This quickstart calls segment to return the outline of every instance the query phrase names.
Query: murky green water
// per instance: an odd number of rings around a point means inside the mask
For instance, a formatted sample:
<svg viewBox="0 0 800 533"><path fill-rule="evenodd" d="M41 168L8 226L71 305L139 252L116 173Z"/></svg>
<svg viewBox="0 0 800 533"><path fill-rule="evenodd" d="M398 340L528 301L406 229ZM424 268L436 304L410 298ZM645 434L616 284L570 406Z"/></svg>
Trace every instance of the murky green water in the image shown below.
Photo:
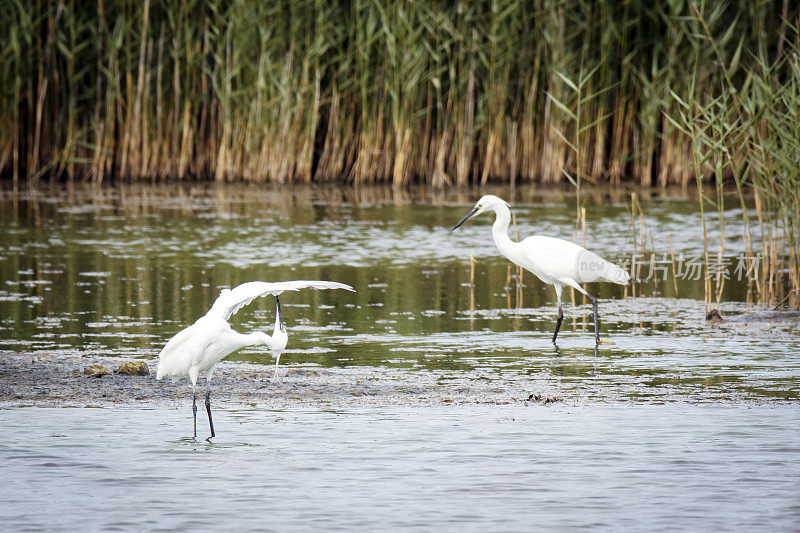
<svg viewBox="0 0 800 533"><path fill-rule="evenodd" d="M72 354L154 358L168 337L206 312L221 289L251 280L328 279L353 284L357 293L304 291L282 299L291 340L282 360L286 365L371 366L453 370L487 375L553 377L564 394L585 398L654 400L797 399L800 376L800 329L796 318L766 322L753 315L761 310L747 304L747 284L734 279L736 255L743 253L739 213L731 211L727 229L732 278L725 287L723 312L734 320L722 326L709 326L703 321L702 280L677 279L678 299L672 279L649 281L649 267L643 268L641 282L629 288L604 283L588 287L601 299L602 337L614 342L594 351L590 308L579 299L576 308L568 303L558 350L550 343L556 309L553 291L528 274L519 290L516 273L493 247L488 214L451 233L450 228L467 210L478 194L432 194L419 191L313 189L283 190L233 186L212 188L172 186L6 192L0 201L0 349L45 355ZM671 245L677 258L700 254L699 217L692 200L665 195L644 200L647 246L663 259ZM618 263L630 262L642 238L638 228L632 230L628 193L588 195L587 247ZM537 233L572 238L574 198L565 193L497 190L513 204L521 236ZM232 322L241 332L271 328L275 302L266 298L241 311ZM232 359L270 364L271 358L256 348L241 352ZM476 257L474 286L470 286L470 250Z"/></svg>

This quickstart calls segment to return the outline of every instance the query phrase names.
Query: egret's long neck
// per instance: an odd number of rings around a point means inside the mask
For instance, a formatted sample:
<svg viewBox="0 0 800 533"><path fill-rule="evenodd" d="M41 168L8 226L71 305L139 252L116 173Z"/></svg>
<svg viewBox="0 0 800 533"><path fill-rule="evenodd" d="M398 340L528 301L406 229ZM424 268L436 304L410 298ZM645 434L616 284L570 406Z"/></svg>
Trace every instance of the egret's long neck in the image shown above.
<svg viewBox="0 0 800 533"><path fill-rule="evenodd" d="M282 323L282 321L280 308L279 304L276 309L276 318L274 323L273 336L274 337L280 330Z"/></svg>
<svg viewBox="0 0 800 533"><path fill-rule="evenodd" d="M266 334L262 332L255 332L247 334L242 334L234 332L236 336L235 338L240 347L236 349L262 344L266 336Z"/></svg>
<svg viewBox="0 0 800 533"><path fill-rule="evenodd" d="M514 243L509 237L507 233L511 218L511 214L507 206L501 205L494 208L494 210L496 217L492 227L492 234L496 245L501 252L505 253L512 247Z"/></svg>
<svg viewBox="0 0 800 533"><path fill-rule="evenodd" d="M227 337L224 351L220 353L220 359L242 348L250 346L266 345L270 350L276 347L280 347L280 342L271 337L264 332L258 331L247 334L240 333L230 330Z"/></svg>
<svg viewBox="0 0 800 533"><path fill-rule="evenodd" d="M225 333L224 339L220 339L215 352L217 362L232 353L242 348L258 344L261 342L257 333L243 334L231 330Z"/></svg>

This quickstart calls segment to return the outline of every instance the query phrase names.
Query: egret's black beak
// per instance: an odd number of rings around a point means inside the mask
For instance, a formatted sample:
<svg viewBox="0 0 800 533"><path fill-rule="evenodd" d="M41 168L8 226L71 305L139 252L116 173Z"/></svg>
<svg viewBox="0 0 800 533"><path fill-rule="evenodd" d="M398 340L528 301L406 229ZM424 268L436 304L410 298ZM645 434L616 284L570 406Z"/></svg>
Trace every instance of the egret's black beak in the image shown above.
<svg viewBox="0 0 800 533"><path fill-rule="evenodd" d="M465 216L453 227L451 231L453 231L460 227L462 225L468 220L476 214L478 210L478 206L476 206Z"/></svg>
<svg viewBox="0 0 800 533"><path fill-rule="evenodd" d="M277 320L280 325L281 329L285 329L285 328L282 321L281 309L280 305L279 296L276 295L277 309Z"/></svg>

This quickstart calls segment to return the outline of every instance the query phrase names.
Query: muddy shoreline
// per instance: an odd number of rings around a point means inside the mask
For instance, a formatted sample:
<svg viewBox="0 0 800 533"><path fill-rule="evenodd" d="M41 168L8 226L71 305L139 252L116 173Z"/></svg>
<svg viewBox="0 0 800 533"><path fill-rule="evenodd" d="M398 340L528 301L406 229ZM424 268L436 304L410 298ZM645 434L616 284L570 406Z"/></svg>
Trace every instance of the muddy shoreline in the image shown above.
<svg viewBox="0 0 800 533"><path fill-rule="evenodd" d="M564 401L556 390L543 381L486 379L460 372L409 371L382 367L360 367L326 368L303 365L281 365L279 383L272 383L273 367L237 362L222 361L217 367L212 384L212 399L216 405L245 405L261 407L282 407L290 405L368 406L446 404L503 404L529 402L551 403ZM52 358L0 351L0 407L25 406L101 406L123 405L132 407L185 406L191 396L188 379L183 379L173 383L168 378L160 381L155 379L156 359L147 361L151 374L146 376L116 374L112 371L124 361L118 358L85 357L66 357ZM113 372L109 376L95 377L84 375L83 368L90 364L101 364ZM202 377L198 388L205 391Z"/></svg>
<svg viewBox="0 0 800 533"><path fill-rule="evenodd" d="M272 383L272 366L224 361L218 365L212 384L212 398L216 406L233 408L240 406L263 408L310 407L384 407L396 405L459 405L470 404L567 405L669 403L761 404L798 403L796 397L754 398L743 395L709 395L701 397L666 388L648 388L643 390L634 384L582 383L564 381L548 372L491 374L479 371L411 370L387 367L352 366L325 368L313 365L289 364L281 366L279 383ZM156 359L146 361L152 374L147 376L123 375L113 372L125 360L113 357L51 357L0 351L0 408L28 406L57 407L186 407L191 396L188 381L155 380ZM95 377L85 375L82 370L89 364L100 364L112 371L110 375ZM200 390L206 390L201 377Z"/></svg>

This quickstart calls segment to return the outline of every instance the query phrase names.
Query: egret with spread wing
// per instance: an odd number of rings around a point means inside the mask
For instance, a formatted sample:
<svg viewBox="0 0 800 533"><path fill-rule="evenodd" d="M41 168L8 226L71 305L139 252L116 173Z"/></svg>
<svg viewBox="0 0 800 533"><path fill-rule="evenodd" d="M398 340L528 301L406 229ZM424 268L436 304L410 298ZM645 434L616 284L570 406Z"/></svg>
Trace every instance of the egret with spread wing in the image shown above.
<svg viewBox="0 0 800 533"><path fill-rule="evenodd" d="M572 287L589 298L593 307L596 343L600 345L598 305L597 299L589 294L581 287L580 283L607 281L624 285L631 279L625 270L603 259L599 256L572 242L547 236L531 236L519 242L512 241L507 233L511 217L508 203L493 195L484 195L476 204L453 228L454 231L472 217L488 211L493 211L496 216L492 229L493 239L500 252L512 262L536 275L542 282L554 286L558 302L558 314L556 326L552 341L555 343L563 318L561 292L564 285Z"/></svg>
<svg viewBox="0 0 800 533"><path fill-rule="evenodd" d="M350 285L326 281L299 281L267 282L256 281L244 283L232 289L224 289L206 314L190 326L182 330L169 340L160 353L157 374L157 379L167 376L175 378L188 376L192 384L193 398L194 433L196 438L196 387L199 374L205 374L208 388L206 393L205 402L212 437L215 437L210 404L210 381L216 364L230 354L246 346L265 345L277 360L273 379L277 379L278 360L287 343L288 337L281 318L279 295L285 291L294 291L304 288L354 290ZM256 298L268 295L276 295L276 318L272 337L261 331L246 334L237 333L230 326L227 319Z"/></svg>

